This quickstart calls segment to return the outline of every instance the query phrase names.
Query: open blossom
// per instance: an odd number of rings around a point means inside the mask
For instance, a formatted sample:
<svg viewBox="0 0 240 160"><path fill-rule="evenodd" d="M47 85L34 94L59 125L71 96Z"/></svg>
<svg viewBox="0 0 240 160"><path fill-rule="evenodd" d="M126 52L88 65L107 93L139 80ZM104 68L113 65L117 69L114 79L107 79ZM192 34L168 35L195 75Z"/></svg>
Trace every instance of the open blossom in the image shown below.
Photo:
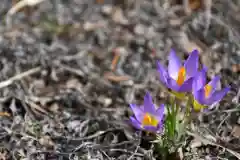
<svg viewBox="0 0 240 160"><path fill-rule="evenodd" d="M163 103L159 108L156 109L154 104L153 103L151 95L148 93L147 92L144 98L144 104L140 106L138 106L135 104L130 104L130 106L134 114L134 116L132 116L131 115L130 120L132 124L135 128L152 132L161 132L163 127L163 123L162 121L164 117L164 107Z"/></svg>
<svg viewBox="0 0 240 160"><path fill-rule="evenodd" d="M227 87L219 91L216 90L217 84L219 82L220 78L219 76L215 76L210 82L206 84L206 75L207 69L203 67L202 71L197 74L194 80L193 85L193 92L194 100L193 104L194 110L199 111L203 109L207 108L207 106L214 106L214 104L218 103L227 93L230 89L230 87Z"/></svg>
<svg viewBox="0 0 240 160"><path fill-rule="evenodd" d="M171 50L170 53L168 60L169 64L168 63L168 67L167 71L161 64L162 63L157 62L157 66L160 77L161 82L168 88L175 92L191 92L192 90L192 83L195 75L197 74L198 70L198 58L199 60L198 52L197 50L193 50L190 54L188 58L184 63L183 66L180 59L176 54L174 50Z"/></svg>

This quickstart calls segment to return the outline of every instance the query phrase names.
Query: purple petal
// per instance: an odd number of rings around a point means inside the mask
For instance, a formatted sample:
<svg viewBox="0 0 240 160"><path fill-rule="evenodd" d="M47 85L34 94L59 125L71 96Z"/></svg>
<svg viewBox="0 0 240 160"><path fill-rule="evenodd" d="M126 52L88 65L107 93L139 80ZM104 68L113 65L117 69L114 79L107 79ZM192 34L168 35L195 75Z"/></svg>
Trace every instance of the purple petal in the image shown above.
<svg viewBox="0 0 240 160"><path fill-rule="evenodd" d="M192 90L193 83L194 77L190 78L187 80L180 86L179 91L180 92L191 92Z"/></svg>
<svg viewBox="0 0 240 160"><path fill-rule="evenodd" d="M165 105L163 104L162 103L156 111L156 117L159 122L162 121L164 115Z"/></svg>
<svg viewBox="0 0 240 160"><path fill-rule="evenodd" d="M217 85L218 81L219 83L220 77L219 76L215 76L208 84L209 85L213 88L212 89L209 95L210 96L215 92Z"/></svg>
<svg viewBox="0 0 240 160"><path fill-rule="evenodd" d="M188 58L185 62L184 66L186 70L187 77L185 78L189 79L187 78L192 77L196 75L197 74L198 66L198 61L199 57L198 54L198 50L193 50L191 54L190 54Z"/></svg>
<svg viewBox="0 0 240 160"><path fill-rule="evenodd" d="M180 87L176 82L176 80L175 80L170 77L168 79L167 87L174 91L178 92L178 91Z"/></svg>
<svg viewBox="0 0 240 160"><path fill-rule="evenodd" d="M166 70L161 64L161 63L157 61L157 66L159 74L159 77L162 82L162 83L166 85L167 83L168 74Z"/></svg>
<svg viewBox="0 0 240 160"><path fill-rule="evenodd" d="M137 129L141 129L139 130L143 129L141 127L141 123L135 119L135 118L131 116L130 119L131 124Z"/></svg>
<svg viewBox="0 0 240 160"><path fill-rule="evenodd" d="M230 87L227 87L221 90L222 91L217 91L213 93L211 97L209 99L209 103L211 103L211 104L219 102L227 93L230 89Z"/></svg>
<svg viewBox="0 0 240 160"><path fill-rule="evenodd" d="M146 113L146 112L154 115L156 111L156 109L153 103L152 98L149 92L148 91L144 97L144 113Z"/></svg>
<svg viewBox="0 0 240 160"><path fill-rule="evenodd" d="M158 127L150 126L144 126L143 128L148 131L155 132L159 131L158 130Z"/></svg>
<svg viewBox="0 0 240 160"><path fill-rule="evenodd" d="M207 72L208 69L207 66L206 66L203 64L202 72L204 70Z"/></svg>
<svg viewBox="0 0 240 160"><path fill-rule="evenodd" d="M170 76L171 77L176 80L177 79L179 70L181 66L182 66L181 61L177 55L176 54L174 50L172 49L171 48L170 54L168 60L169 64L168 62L168 72Z"/></svg>
<svg viewBox="0 0 240 160"><path fill-rule="evenodd" d="M195 92L193 92L194 97L195 101L196 99L198 103L203 105L207 105L206 104L205 92L203 88Z"/></svg>
<svg viewBox="0 0 240 160"><path fill-rule="evenodd" d="M206 82L206 74L207 70L208 69L204 68L199 72L198 73L194 79L193 84L193 90L194 92L197 91L205 86Z"/></svg>
<svg viewBox="0 0 240 160"><path fill-rule="evenodd" d="M160 133L163 131L163 121L160 121L157 127L157 132Z"/></svg>
<svg viewBox="0 0 240 160"><path fill-rule="evenodd" d="M130 104L130 106L136 118L140 123L142 119L142 118L144 115L142 108L138 106L135 104Z"/></svg>

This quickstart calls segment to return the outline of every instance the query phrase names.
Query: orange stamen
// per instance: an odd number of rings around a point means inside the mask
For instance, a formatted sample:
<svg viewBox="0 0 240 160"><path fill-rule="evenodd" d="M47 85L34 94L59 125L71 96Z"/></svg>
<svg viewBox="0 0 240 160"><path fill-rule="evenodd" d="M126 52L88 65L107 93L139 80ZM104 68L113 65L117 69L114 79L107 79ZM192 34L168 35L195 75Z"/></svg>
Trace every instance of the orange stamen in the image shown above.
<svg viewBox="0 0 240 160"><path fill-rule="evenodd" d="M182 67L179 69L178 76L177 81L176 81L179 86L180 86L184 83L186 76L186 71L184 67Z"/></svg>
<svg viewBox="0 0 240 160"><path fill-rule="evenodd" d="M205 96L206 97L208 97L210 95L212 88L212 86L211 86L207 84L207 86L206 84L204 88Z"/></svg>
<svg viewBox="0 0 240 160"><path fill-rule="evenodd" d="M148 113L146 113L143 118L142 123L143 126L152 126L156 127L158 124L158 122L156 118L152 116Z"/></svg>

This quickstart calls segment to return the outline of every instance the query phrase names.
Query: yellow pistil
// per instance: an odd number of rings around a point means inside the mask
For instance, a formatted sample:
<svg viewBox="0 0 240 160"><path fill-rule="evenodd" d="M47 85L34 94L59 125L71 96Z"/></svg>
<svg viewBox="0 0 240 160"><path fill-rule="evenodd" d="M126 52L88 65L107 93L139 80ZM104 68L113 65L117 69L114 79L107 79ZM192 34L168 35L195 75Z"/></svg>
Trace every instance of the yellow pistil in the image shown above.
<svg viewBox="0 0 240 160"><path fill-rule="evenodd" d="M143 126L150 126L157 127L158 123L158 120L153 116L148 113L146 113L143 118L142 123Z"/></svg>
<svg viewBox="0 0 240 160"><path fill-rule="evenodd" d="M175 97L181 100L182 100L186 99L186 95L187 94L178 92L172 91L170 91L170 94L174 95Z"/></svg>
<svg viewBox="0 0 240 160"><path fill-rule="evenodd" d="M197 112L201 111L203 109L208 107L201 104L195 100L194 99L193 106L194 110Z"/></svg>
<svg viewBox="0 0 240 160"><path fill-rule="evenodd" d="M212 89L212 86L211 86L207 84L208 85L205 85L204 89L206 99L210 94Z"/></svg>
<svg viewBox="0 0 240 160"><path fill-rule="evenodd" d="M180 86L184 83L186 76L186 71L184 67L181 67L179 70L178 74L177 81L176 81L179 86Z"/></svg>

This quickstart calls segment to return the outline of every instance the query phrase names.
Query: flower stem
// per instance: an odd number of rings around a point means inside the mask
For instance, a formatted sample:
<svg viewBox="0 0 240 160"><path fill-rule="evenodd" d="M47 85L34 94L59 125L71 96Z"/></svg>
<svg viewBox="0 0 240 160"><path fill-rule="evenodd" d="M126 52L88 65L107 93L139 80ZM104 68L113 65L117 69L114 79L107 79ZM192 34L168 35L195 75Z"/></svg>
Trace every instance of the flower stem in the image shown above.
<svg viewBox="0 0 240 160"><path fill-rule="evenodd" d="M173 97L172 95L170 103L172 111L171 109L171 114L172 120L171 118L172 130L172 137L171 137L173 141L175 138L176 127L177 123L176 125L177 121L177 117L179 110L179 105L177 103L177 99L174 95Z"/></svg>

